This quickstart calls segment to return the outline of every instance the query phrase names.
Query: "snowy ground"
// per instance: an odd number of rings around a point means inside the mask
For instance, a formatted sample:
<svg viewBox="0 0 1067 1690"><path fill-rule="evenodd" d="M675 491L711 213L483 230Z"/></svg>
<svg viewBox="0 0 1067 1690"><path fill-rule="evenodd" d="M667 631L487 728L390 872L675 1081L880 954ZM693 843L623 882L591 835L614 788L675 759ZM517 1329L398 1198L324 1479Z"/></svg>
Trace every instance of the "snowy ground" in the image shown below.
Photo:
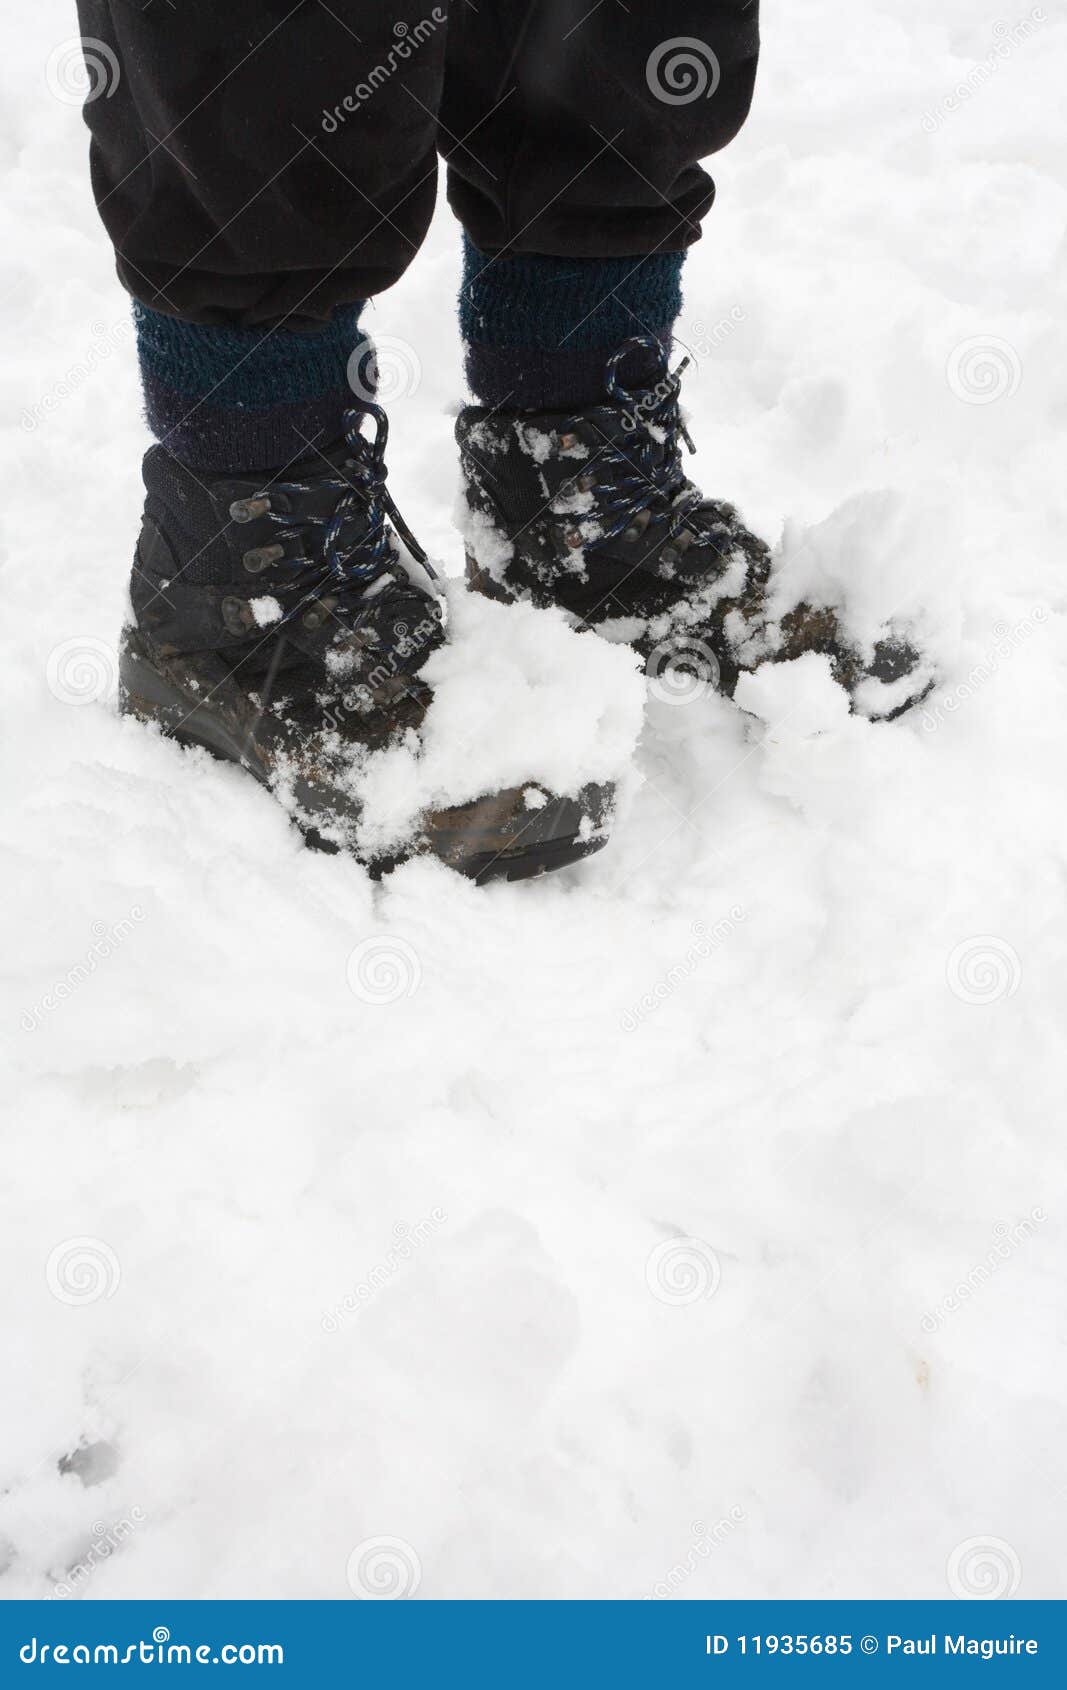
<svg viewBox="0 0 1067 1690"><path fill-rule="evenodd" d="M715 697L648 705L636 790L609 851L581 869L537 884L481 890L421 863L375 889L354 865L307 852L269 798L238 773L183 754L117 718L106 693L138 511L142 431L126 310L89 197L81 116L46 87L45 63L75 25L63 0L39 0L8 33L0 124L7 235L0 258L4 332L4 889L11 914L3 966L11 1056L0 1240L8 1373L0 1448L0 1591L11 1596L589 1597L1063 1595L1067 1485L1062 1034L1065 954L1064 293L1064 22L950 0L929 11L899 0L766 7L764 64L752 122L716 167L720 201L688 272L683 337L699 354L687 391L707 490L729 496L805 570L844 577L859 602L924 612L944 683L923 714L888 728L845 718L821 733L779 699L768 730ZM448 412L459 394L459 351L446 307L458 269L455 230L443 206L425 254L370 322L400 342L392 482L416 530L458 570Z"/></svg>

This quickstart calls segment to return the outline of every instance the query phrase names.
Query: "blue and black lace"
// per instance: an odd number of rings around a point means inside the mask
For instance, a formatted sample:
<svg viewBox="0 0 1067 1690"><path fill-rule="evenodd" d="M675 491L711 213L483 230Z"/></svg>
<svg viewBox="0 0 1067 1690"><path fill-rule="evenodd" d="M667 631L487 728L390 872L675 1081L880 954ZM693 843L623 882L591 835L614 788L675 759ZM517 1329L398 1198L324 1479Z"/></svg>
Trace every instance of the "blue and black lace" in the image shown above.
<svg viewBox="0 0 1067 1690"><path fill-rule="evenodd" d="M397 555L390 524L401 537L409 552L433 580L437 578L426 554L401 515L386 486L385 450L388 438L388 420L384 409L369 401L344 413L345 440L349 453L339 470L306 481L278 480L253 498L235 500L229 510L234 521L245 522L264 515L279 528L276 543L246 552L245 563L252 571L269 570L280 591L297 596L299 601L285 612L282 620L291 620L309 598L328 591L347 609L365 598L368 589L392 571ZM303 511L295 522L288 502L323 489L335 489L339 497L329 516ZM303 532L309 528L323 528L321 560L312 560L303 551L291 556L285 548L293 542L303 547ZM376 432L370 440L361 431L365 414L373 418ZM285 571L286 579L279 582L273 571Z"/></svg>
<svg viewBox="0 0 1067 1690"><path fill-rule="evenodd" d="M707 502L683 471L680 441L692 452L696 449L681 416L679 401L681 378L690 361L687 356L671 373L663 343L655 337L642 336L628 340L613 353L607 364L606 389L612 406L597 407L574 421L596 421L598 411L603 414L606 426L586 472L577 483L579 490L593 494L602 531L587 543L591 548L603 545L621 535L630 540L638 537L655 513L666 517L665 539L675 540L684 532L697 541L705 537L700 515ZM657 379L634 394L621 385L621 365L637 351L650 352ZM620 442L616 434L621 410L625 442Z"/></svg>

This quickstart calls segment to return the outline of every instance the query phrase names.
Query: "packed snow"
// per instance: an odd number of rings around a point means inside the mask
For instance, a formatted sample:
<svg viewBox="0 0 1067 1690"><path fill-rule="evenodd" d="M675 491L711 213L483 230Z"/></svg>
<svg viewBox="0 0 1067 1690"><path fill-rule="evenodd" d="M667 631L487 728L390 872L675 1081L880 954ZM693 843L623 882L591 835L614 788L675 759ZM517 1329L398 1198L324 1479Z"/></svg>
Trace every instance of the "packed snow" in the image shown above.
<svg viewBox="0 0 1067 1690"><path fill-rule="evenodd" d="M421 672L434 690L421 734L370 756L351 781L362 807L360 834L368 849L386 849L411 836L420 814L535 781L555 794L577 796L587 783L596 781L623 797L632 783L633 755L642 727L644 692L640 661L628 647L612 645L575 630L563 612L500 604L467 591L461 581L447 589L449 641L430 654Z"/></svg>
<svg viewBox="0 0 1067 1690"><path fill-rule="evenodd" d="M634 776L608 850L558 877L482 890L423 860L374 885L350 860L315 853L252 780L117 718L114 650L139 512L143 429L127 308L89 194L83 121L61 71L76 22L66 0L40 0L8 35L0 121L8 239L3 247L4 849L8 1078L0 1239L7 1376L0 1456L0 1593L9 1597L1057 1597L1065 1587L1063 1022L1065 1006L1064 248L1067 25L1047 13L889 0L765 7L765 53L751 122L714 167L719 200L688 267L680 339L696 359L684 386L699 480L773 540L795 582L831 583L872 629L890 612L920 619L939 684L920 710L888 726L849 715L818 658L748 680L744 713L703 684L649 690ZM422 541L459 576L449 415L461 396L459 344L445 304L458 278L457 232L443 202L426 248L402 283L371 308L392 424L391 488ZM513 706L537 711L547 758L566 758L572 703L547 678Z"/></svg>

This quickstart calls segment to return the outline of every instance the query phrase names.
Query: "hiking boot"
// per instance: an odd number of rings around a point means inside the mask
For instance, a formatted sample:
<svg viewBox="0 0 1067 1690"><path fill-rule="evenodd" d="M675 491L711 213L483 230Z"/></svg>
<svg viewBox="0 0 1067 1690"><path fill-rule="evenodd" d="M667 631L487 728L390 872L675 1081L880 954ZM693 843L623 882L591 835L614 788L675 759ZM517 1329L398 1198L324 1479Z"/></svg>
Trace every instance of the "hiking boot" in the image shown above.
<svg viewBox="0 0 1067 1690"><path fill-rule="evenodd" d="M910 645L892 630L865 653L846 636L834 607L804 603L771 612L772 562L768 546L747 529L732 505L706 498L683 474L681 443L694 450L679 408L680 377L689 359L670 374L661 342L641 337L623 344L607 363L606 401L575 412L511 413L466 406L456 422L466 496L467 579L472 588L495 599L559 606L608 639L629 642L645 660L649 675L670 691L672 670L691 671L730 697L742 672L814 651L828 656L834 677L848 691L854 709L874 719L889 719L924 697L934 680Z"/></svg>
<svg viewBox="0 0 1067 1690"><path fill-rule="evenodd" d="M420 671L445 637L442 607L425 554L403 522L385 486L386 417L379 407L368 404L346 414L344 440L274 477L258 474L195 474L158 445L144 459L145 513L131 581L133 621L124 631L120 659L120 704L123 711L160 726L166 734L241 765L277 796L311 842L328 850L349 850L377 873L414 854L429 853L475 879L522 878L575 861L605 844L612 792L596 785L564 798L527 785L424 814L402 848L378 856L360 848L359 775L371 754L402 742L413 749L433 696ZM375 422L374 439L360 432L364 414Z"/></svg>

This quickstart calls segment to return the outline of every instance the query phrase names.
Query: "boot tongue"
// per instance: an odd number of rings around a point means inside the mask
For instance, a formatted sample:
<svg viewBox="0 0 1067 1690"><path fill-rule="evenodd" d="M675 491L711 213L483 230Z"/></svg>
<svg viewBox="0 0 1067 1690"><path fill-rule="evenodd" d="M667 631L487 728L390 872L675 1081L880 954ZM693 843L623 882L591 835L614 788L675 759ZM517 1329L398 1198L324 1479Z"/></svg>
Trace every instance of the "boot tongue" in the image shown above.
<svg viewBox="0 0 1067 1690"><path fill-rule="evenodd" d="M314 482L334 472L342 476L353 455L352 447L343 433L327 443L316 442L312 451L305 457L288 464L280 478L285 481Z"/></svg>
<svg viewBox="0 0 1067 1690"><path fill-rule="evenodd" d="M316 440L307 457L287 466L284 475L284 479L302 480L320 477L328 472L328 467L340 471L353 454L352 448L344 430L334 438L327 442ZM364 410L361 417L365 420L367 414Z"/></svg>

